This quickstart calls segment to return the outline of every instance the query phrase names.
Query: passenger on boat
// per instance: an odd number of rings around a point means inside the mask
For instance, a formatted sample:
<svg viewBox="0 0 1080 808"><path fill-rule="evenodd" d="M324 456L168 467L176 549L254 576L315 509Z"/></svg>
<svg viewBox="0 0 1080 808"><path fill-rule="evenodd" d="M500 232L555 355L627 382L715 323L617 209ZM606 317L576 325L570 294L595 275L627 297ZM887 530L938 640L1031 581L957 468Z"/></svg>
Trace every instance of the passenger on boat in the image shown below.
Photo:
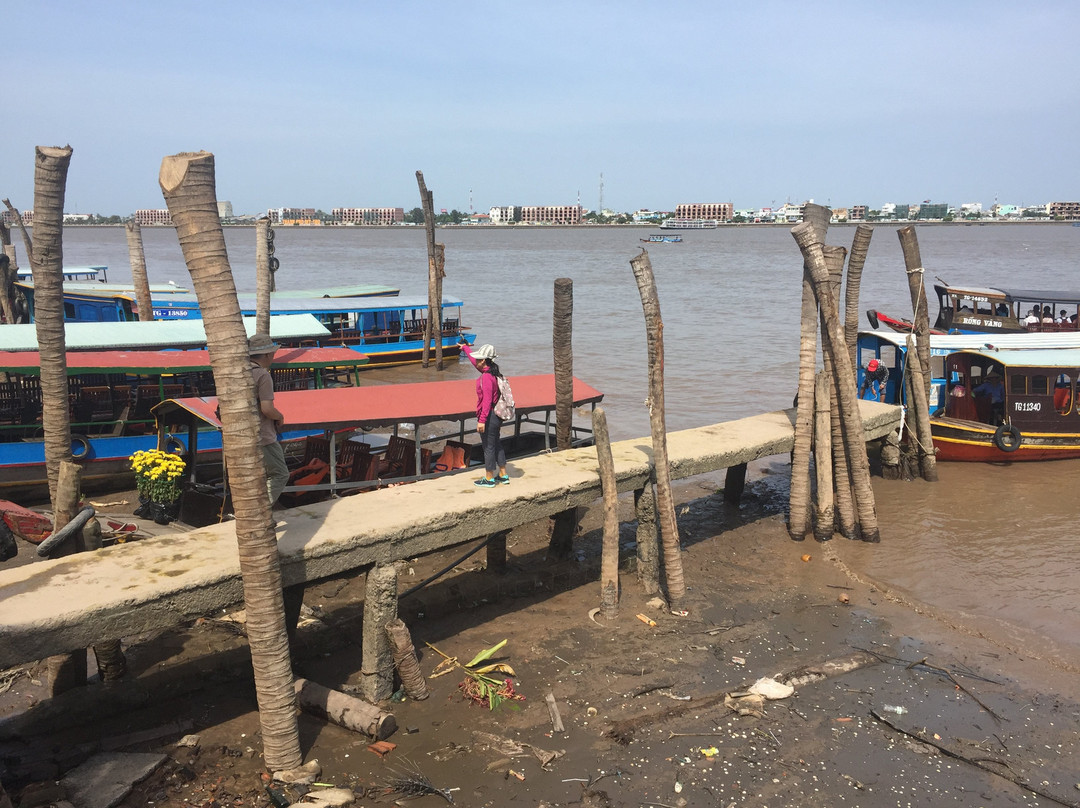
<svg viewBox="0 0 1080 808"><path fill-rule="evenodd" d="M889 375L888 370L878 359L870 359L867 365L859 392L859 398L866 398L865 393L869 390L872 395L872 400L882 401L885 391L885 386Z"/></svg>
<svg viewBox="0 0 1080 808"><path fill-rule="evenodd" d="M1004 419L1004 386L1001 375L997 370L989 372L985 381L974 388L973 395L988 397L990 405L991 415L989 423L994 424L1002 423Z"/></svg>
<svg viewBox="0 0 1080 808"><path fill-rule="evenodd" d="M1030 313L1024 320L1024 324L1028 326L1039 324L1041 319L1039 306L1033 306Z"/></svg>
<svg viewBox="0 0 1080 808"><path fill-rule="evenodd" d="M278 346L267 333L258 333L249 338L249 358L260 418L259 442L262 449L263 460L267 478L267 490L272 508L290 478L282 446L278 438L278 433L284 423L284 416L273 403L274 397L273 381L269 372Z"/></svg>
<svg viewBox="0 0 1080 808"><path fill-rule="evenodd" d="M1052 309L1049 305L1044 305L1042 312L1042 323L1047 324L1052 324L1054 321Z"/></svg>
<svg viewBox="0 0 1080 808"><path fill-rule="evenodd" d="M1010 312L1008 304L1000 303L996 308L996 315L1003 317L1008 317Z"/></svg>
<svg viewBox="0 0 1080 808"><path fill-rule="evenodd" d="M1061 324L1068 322L1068 314L1066 310L1062 309L1059 316L1056 321L1056 323Z"/></svg>
<svg viewBox="0 0 1080 808"><path fill-rule="evenodd" d="M485 476L475 481L475 485L482 487L494 487L499 484L510 484L506 469L506 459L501 440L502 419L495 413L495 405L499 398L498 376L502 376L498 366L493 360L498 356L492 344L484 344L474 351L462 337L460 347L480 374L476 382L477 402L477 430L481 434L485 463Z"/></svg>

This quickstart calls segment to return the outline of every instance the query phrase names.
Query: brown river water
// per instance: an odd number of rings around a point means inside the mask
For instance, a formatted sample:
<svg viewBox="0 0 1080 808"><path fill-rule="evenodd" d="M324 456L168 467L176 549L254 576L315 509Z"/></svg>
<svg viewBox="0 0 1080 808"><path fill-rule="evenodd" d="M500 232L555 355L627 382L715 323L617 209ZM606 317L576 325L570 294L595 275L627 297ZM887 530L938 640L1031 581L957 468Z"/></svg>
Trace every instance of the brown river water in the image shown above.
<svg viewBox="0 0 1080 808"><path fill-rule="evenodd" d="M882 544L844 547L843 555L855 570L971 623L1028 632L1035 642L1080 664L1080 564L1075 553L1080 460L1006 465L939 464L940 483L875 481ZM574 374L601 389L613 440L648 435L645 327L639 296L629 264L649 230L636 228L448 228L437 231L437 240L446 245L445 294L465 300L463 323L474 328L478 342L495 344L506 375L550 373L553 281L564 276L574 281ZM667 426L674 431L790 406L797 382L801 257L787 227L731 228L683 233L683 243L649 245L664 321ZM1066 290L1075 287L1080 228L1056 225L921 226L917 230L929 287L936 275L952 283ZM423 228L277 229L278 289L368 283L396 285L405 293L426 295L427 262ZM902 254L894 225L876 227L863 277L861 306L911 316ZM111 281L131 279L123 228L68 228L64 235L64 265L107 264ZM145 228L143 234L150 281L191 285L173 229ZM230 228L226 234L232 268L240 291L254 290L254 228ZM380 382L433 380L435 372L414 367L369 372ZM849 246L855 228L832 228L828 242ZM471 378L473 370L464 361L445 370L442 378ZM768 468L786 474L787 458L775 458Z"/></svg>

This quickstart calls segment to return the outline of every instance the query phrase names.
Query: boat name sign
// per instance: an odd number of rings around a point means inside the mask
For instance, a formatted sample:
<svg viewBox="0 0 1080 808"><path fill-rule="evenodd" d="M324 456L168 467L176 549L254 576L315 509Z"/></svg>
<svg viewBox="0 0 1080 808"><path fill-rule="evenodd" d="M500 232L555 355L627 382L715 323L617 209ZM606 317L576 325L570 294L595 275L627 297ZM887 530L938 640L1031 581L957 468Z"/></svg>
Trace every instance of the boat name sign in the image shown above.
<svg viewBox="0 0 1080 808"><path fill-rule="evenodd" d="M992 320L983 318L969 317L962 317L960 320L962 324L975 325L997 328L1002 327L1002 320Z"/></svg>

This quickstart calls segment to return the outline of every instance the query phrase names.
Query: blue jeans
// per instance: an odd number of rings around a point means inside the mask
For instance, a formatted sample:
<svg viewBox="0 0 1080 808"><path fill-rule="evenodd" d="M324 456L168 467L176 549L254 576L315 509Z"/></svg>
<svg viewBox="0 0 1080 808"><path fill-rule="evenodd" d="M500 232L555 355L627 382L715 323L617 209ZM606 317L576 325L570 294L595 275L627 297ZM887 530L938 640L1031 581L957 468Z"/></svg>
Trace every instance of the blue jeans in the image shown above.
<svg viewBox="0 0 1080 808"><path fill-rule="evenodd" d="M492 410L485 423L485 429L482 435L482 441L486 471L488 475L494 477L498 470L506 466L506 459L501 440L501 433L502 421Z"/></svg>

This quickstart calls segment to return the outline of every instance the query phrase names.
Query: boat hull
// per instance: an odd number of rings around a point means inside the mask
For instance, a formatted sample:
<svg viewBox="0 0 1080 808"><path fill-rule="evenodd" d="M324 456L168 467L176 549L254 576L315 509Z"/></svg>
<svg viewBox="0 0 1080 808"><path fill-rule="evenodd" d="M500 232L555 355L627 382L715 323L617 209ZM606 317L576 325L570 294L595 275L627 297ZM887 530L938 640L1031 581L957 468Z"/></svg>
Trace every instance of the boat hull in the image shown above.
<svg viewBox="0 0 1080 808"><path fill-rule="evenodd" d="M944 461L1005 463L1080 458L1080 433L1021 432L1019 445L1014 451L1005 451L996 444L995 437L999 428L988 424L949 418L931 418L931 429L938 460Z"/></svg>

